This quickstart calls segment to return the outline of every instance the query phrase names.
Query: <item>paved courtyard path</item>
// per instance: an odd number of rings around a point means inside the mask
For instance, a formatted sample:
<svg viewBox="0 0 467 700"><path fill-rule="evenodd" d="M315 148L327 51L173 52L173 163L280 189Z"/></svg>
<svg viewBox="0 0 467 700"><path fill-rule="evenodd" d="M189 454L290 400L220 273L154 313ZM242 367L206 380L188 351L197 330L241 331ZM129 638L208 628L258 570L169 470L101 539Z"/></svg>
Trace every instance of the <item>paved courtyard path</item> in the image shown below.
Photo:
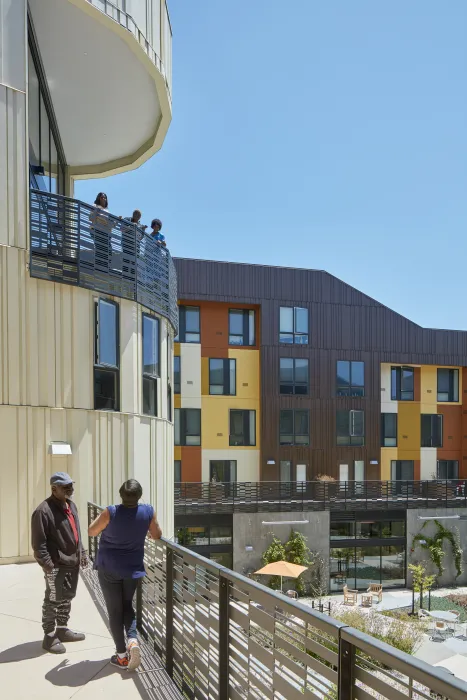
<svg viewBox="0 0 467 700"><path fill-rule="evenodd" d="M115 651L110 634L83 580L79 581L77 596L73 602L70 628L86 633L85 641L67 645L67 654L57 655L48 654L42 650L41 608L44 589L42 572L37 564L0 566L0 695L11 700L63 700L73 698L77 700L94 700L101 697L130 700L180 698L155 656L153 673L131 673L119 671L109 664L110 655ZM147 688L147 680L150 676L152 686Z"/></svg>

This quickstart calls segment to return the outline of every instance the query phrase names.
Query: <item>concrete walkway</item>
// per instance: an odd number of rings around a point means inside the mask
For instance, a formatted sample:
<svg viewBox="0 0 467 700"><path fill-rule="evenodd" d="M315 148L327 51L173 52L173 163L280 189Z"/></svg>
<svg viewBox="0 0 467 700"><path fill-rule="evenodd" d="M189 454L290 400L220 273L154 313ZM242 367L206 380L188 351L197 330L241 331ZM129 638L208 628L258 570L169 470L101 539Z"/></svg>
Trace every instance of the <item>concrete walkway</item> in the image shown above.
<svg viewBox="0 0 467 700"><path fill-rule="evenodd" d="M86 639L82 642L67 645L67 653L59 656L46 653L42 650L41 608L44 589L43 574L37 564L0 566L0 681L1 695L10 700L38 699L47 700L76 698L80 700L92 700L102 697L130 700L158 698L180 697L168 680L156 657L154 672L160 676L161 686L145 689L147 676L120 671L109 665L109 658L115 651L109 632L83 580L79 581L77 597L73 600L70 628L86 633Z"/></svg>

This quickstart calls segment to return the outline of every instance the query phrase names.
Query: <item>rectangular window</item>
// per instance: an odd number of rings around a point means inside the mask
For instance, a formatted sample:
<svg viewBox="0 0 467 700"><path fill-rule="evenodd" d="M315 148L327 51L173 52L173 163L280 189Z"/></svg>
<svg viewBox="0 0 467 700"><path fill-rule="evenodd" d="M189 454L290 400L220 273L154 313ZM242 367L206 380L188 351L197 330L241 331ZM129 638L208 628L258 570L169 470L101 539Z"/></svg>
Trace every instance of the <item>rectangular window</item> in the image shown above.
<svg viewBox="0 0 467 700"><path fill-rule="evenodd" d="M414 462L411 460L391 460L391 479L394 481L414 481Z"/></svg>
<svg viewBox="0 0 467 700"><path fill-rule="evenodd" d="M230 410L230 422L229 445L232 446L252 446L256 445L256 410Z"/></svg>
<svg viewBox="0 0 467 700"><path fill-rule="evenodd" d="M438 368L437 373L437 402L458 402L459 398L459 373L458 369Z"/></svg>
<svg viewBox="0 0 467 700"><path fill-rule="evenodd" d="M444 480L457 480L459 477L459 465L458 461L452 460L438 460L437 465L437 479Z"/></svg>
<svg viewBox="0 0 467 700"><path fill-rule="evenodd" d="M175 460L174 463L174 483L181 483L182 479L181 470L181 460Z"/></svg>
<svg viewBox="0 0 467 700"><path fill-rule="evenodd" d="M291 344L308 344L308 309L297 307L280 307L280 343Z"/></svg>
<svg viewBox="0 0 467 700"><path fill-rule="evenodd" d="M309 410L288 409L280 411L280 445L310 445L309 424Z"/></svg>
<svg viewBox="0 0 467 700"><path fill-rule="evenodd" d="M443 414L421 414L421 447L443 447Z"/></svg>
<svg viewBox="0 0 467 700"><path fill-rule="evenodd" d="M397 413L382 413L381 416L381 446L386 447L397 447Z"/></svg>
<svg viewBox="0 0 467 700"><path fill-rule="evenodd" d="M229 345L242 346L255 346L255 311L246 309L229 309Z"/></svg>
<svg viewBox="0 0 467 700"><path fill-rule="evenodd" d="M280 394L287 394L307 395L309 392L309 382L308 359L280 358Z"/></svg>
<svg viewBox="0 0 467 700"><path fill-rule="evenodd" d="M94 406L95 410L104 410L119 411L119 309L116 303L100 298L95 304L95 329Z"/></svg>
<svg viewBox="0 0 467 700"><path fill-rule="evenodd" d="M236 395L236 359L209 359L209 393L212 395Z"/></svg>
<svg viewBox="0 0 467 700"><path fill-rule="evenodd" d="M391 399L401 401L414 401L414 368L408 367L391 367Z"/></svg>
<svg viewBox="0 0 467 700"><path fill-rule="evenodd" d="M364 362L358 361L337 361L336 382L336 390L337 396L341 396L364 397Z"/></svg>
<svg viewBox="0 0 467 700"><path fill-rule="evenodd" d="M180 356L174 356L174 394L181 394L181 360Z"/></svg>
<svg viewBox="0 0 467 700"><path fill-rule="evenodd" d="M336 417L336 431L337 445L342 446L364 446L364 411L360 410L338 410Z"/></svg>
<svg viewBox="0 0 467 700"><path fill-rule="evenodd" d="M143 313L142 320L143 348L143 414L148 415L157 416L157 380L160 375L160 334L159 319L158 319Z"/></svg>
<svg viewBox="0 0 467 700"><path fill-rule="evenodd" d="M201 409L187 408L176 408L174 412L174 420L175 446L197 446L201 445Z"/></svg>
<svg viewBox="0 0 467 700"><path fill-rule="evenodd" d="M210 481L226 483L232 483L237 481L237 461L233 460L210 460Z"/></svg>
<svg viewBox="0 0 467 700"><path fill-rule="evenodd" d="M200 343L200 308L192 306L179 306L179 331L178 335L175 339L175 342L188 343Z"/></svg>

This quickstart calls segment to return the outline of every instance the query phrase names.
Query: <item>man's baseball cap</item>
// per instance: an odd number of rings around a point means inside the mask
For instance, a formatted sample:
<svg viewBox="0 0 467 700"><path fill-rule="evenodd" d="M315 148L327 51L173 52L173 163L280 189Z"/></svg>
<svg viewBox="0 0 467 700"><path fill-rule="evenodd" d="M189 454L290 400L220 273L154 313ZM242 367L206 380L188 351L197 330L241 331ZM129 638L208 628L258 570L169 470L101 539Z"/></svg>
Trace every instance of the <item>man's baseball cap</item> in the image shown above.
<svg viewBox="0 0 467 700"><path fill-rule="evenodd" d="M50 485L66 486L74 483L71 477L67 473L63 472L56 472L51 476L50 481Z"/></svg>

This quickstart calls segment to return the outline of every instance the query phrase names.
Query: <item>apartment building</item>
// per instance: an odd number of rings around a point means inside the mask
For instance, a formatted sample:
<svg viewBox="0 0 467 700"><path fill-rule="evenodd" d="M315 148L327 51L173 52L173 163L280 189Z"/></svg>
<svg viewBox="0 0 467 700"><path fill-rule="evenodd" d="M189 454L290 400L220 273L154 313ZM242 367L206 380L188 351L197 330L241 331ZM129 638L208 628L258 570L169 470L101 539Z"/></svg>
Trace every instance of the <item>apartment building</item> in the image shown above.
<svg viewBox="0 0 467 700"><path fill-rule="evenodd" d="M178 324L176 274L169 252L142 235L135 225L120 219L132 213L117 210L115 201L100 210L73 197L76 179L112 175L136 168L161 148L171 120L171 28L165 0L4 0L0 5L0 293L2 309L0 331L0 562L17 561L30 555L29 518L35 506L50 493L49 478L54 471L68 471L76 481L75 497L85 521L86 502L113 503L124 478L135 477L142 482L145 498L155 503L164 530L170 537L173 526L173 432L172 377L173 338Z"/></svg>
<svg viewBox="0 0 467 700"><path fill-rule="evenodd" d="M180 333L175 346L175 437L176 527L195 549L239 571L250 572L258 565L271 532L286 533L277 521L290 520L316 544L330 566L330 589L339 591L347 580L350 587L365 587L368 576L388 587L406 585L407 564L415 558L408 538L416 533L418 517L431 516L430 506L459 506L461 511L452 517L465 517L467 469L467 332L424 329L324 271L184 259L175 259L179 282ZM322 488L311 483L323 477L331 480Z"/></svg>

